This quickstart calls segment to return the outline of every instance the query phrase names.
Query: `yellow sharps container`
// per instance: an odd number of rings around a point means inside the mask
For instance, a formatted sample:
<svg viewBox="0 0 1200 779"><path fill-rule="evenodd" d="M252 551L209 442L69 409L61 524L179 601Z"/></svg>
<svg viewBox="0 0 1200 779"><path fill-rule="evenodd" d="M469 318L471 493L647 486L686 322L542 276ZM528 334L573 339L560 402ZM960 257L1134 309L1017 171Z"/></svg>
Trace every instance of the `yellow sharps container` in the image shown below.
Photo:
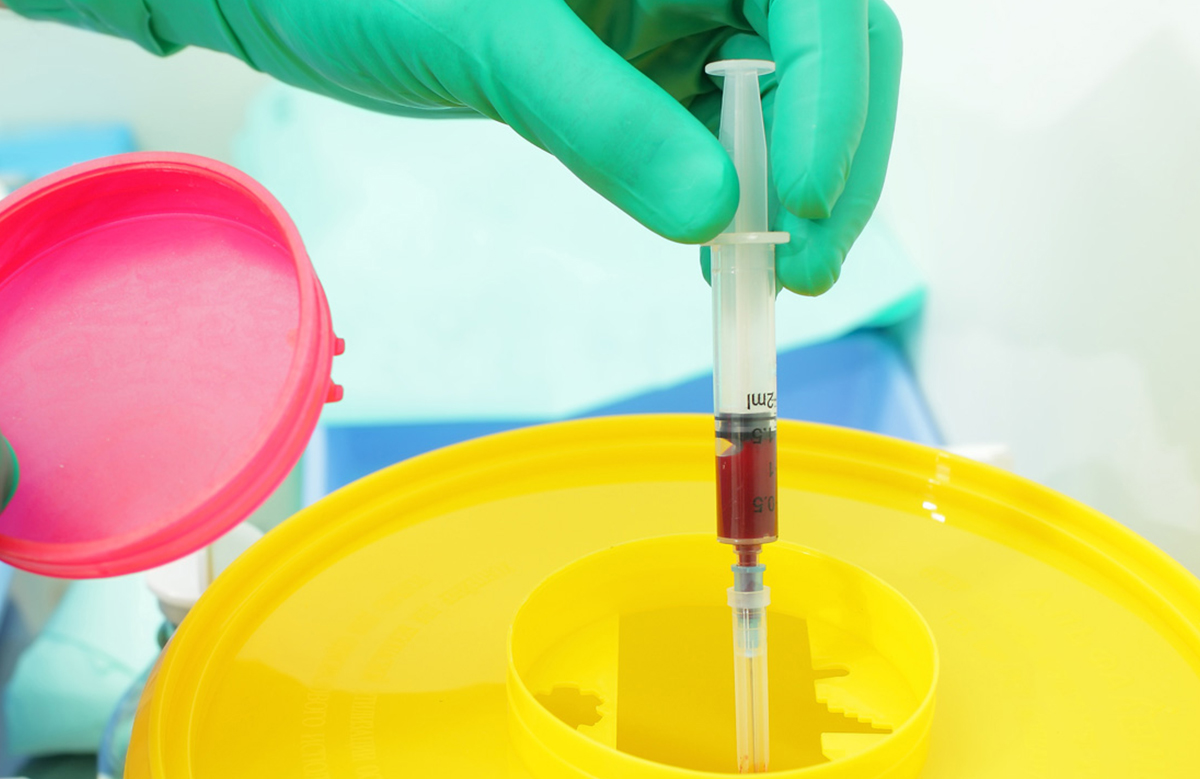
<svg viewBox="0 0 1200 779"><path fill-rule="evenodd" d="M271 532L217 579L172 638L143 696L126 765L129 779L364 779L368 778L693 779L735 772L731 630L726 599L729 553L713 539L714 490L711 417L648 416L586 420L527 429L461 444L395 465L336 492ZM1200 582L1157 549L1111 520L1071 500L1012 475L926 447L865 433L793 422L779 423L780 541L764 552L771 589L771 771L793 779L1200 778Z"/></svg>

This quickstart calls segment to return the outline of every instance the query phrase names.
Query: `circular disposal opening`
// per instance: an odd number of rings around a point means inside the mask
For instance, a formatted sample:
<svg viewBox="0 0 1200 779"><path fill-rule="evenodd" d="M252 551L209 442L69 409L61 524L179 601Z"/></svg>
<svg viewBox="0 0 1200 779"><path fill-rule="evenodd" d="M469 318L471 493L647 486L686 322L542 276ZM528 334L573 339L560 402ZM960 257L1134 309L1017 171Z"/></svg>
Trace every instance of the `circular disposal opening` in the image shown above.
<svg viewBox="0 0 1200 779"><path fill-rule="evenodd" d="M517 612L509 639L508 697L513 747L523 769L537 779L585 775L596 777L679 777L697 772L736 773L731 616L725 601L733 555L707 535L683 535L632 542L581 559L544 580ZM919 613L901 594L863 569L799 546L781 542L767 546L763 556L772 598L768 612L771 773L853 779L915 777L924 763L937 677L937 653L930 630Z"/></svg>

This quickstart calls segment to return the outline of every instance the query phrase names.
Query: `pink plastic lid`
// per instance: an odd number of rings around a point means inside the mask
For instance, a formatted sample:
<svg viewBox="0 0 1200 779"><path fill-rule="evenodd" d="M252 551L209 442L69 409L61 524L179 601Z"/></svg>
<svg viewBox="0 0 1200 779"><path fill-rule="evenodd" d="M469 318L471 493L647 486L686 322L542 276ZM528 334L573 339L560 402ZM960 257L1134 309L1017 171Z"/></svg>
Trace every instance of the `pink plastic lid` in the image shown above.
<svg viewBox="0 0 1200 779"><path fill-rule="evenodd" d="M325 402L340 399L342 389L330 381L331 362L342 345L332 332L327 302L295 227L278 202L261 185L229 166L190 155L138 152L74 166L30 184L0 203L0 427L17 453L22 476L12 503L0 516L0 559L29 571L68 578L111 576L155 567L200 548L242 521L277 487L300 458Z"/></svg>

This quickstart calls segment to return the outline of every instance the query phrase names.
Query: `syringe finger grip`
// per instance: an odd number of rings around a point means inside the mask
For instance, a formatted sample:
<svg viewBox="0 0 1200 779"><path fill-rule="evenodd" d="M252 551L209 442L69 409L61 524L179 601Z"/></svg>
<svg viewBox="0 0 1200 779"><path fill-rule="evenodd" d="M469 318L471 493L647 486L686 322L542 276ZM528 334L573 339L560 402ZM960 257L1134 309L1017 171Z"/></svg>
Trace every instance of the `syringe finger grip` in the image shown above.
<svg viewBox="0 0 1200 779"><path fill-rule="evenodd" d="M727 600L730 607L741 610L760 609L766 608L770 602L770 588L764 585L761 590L749 591L739 591L732 587L727 589Z"/></svg>

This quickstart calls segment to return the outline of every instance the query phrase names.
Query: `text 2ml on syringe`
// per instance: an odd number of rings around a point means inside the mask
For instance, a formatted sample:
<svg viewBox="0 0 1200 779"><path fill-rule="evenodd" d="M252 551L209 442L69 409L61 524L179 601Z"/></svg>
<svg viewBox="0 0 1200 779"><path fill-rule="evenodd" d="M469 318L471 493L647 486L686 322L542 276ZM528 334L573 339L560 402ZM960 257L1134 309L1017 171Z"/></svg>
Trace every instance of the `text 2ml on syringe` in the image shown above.
<svg viewBox="0 0 1200 779"><path fill-rule="evenodd" d="M739 207L728 229L710 244L714 339L714 401L715 405L718 539L735 547L734 583L726 595L733 614L737 764L739 772L761 772L769 769L769 738L766 609L770 597L759 555L763 545L777 539L776 396L776 365L774 318L776 287L773 245L789 240L787 234L767 232L767 154L758 75L774 71L773 63L755 60L733 60L709 64L707 73L724 78L720 138L737 171L740 191Z"/></svg>

